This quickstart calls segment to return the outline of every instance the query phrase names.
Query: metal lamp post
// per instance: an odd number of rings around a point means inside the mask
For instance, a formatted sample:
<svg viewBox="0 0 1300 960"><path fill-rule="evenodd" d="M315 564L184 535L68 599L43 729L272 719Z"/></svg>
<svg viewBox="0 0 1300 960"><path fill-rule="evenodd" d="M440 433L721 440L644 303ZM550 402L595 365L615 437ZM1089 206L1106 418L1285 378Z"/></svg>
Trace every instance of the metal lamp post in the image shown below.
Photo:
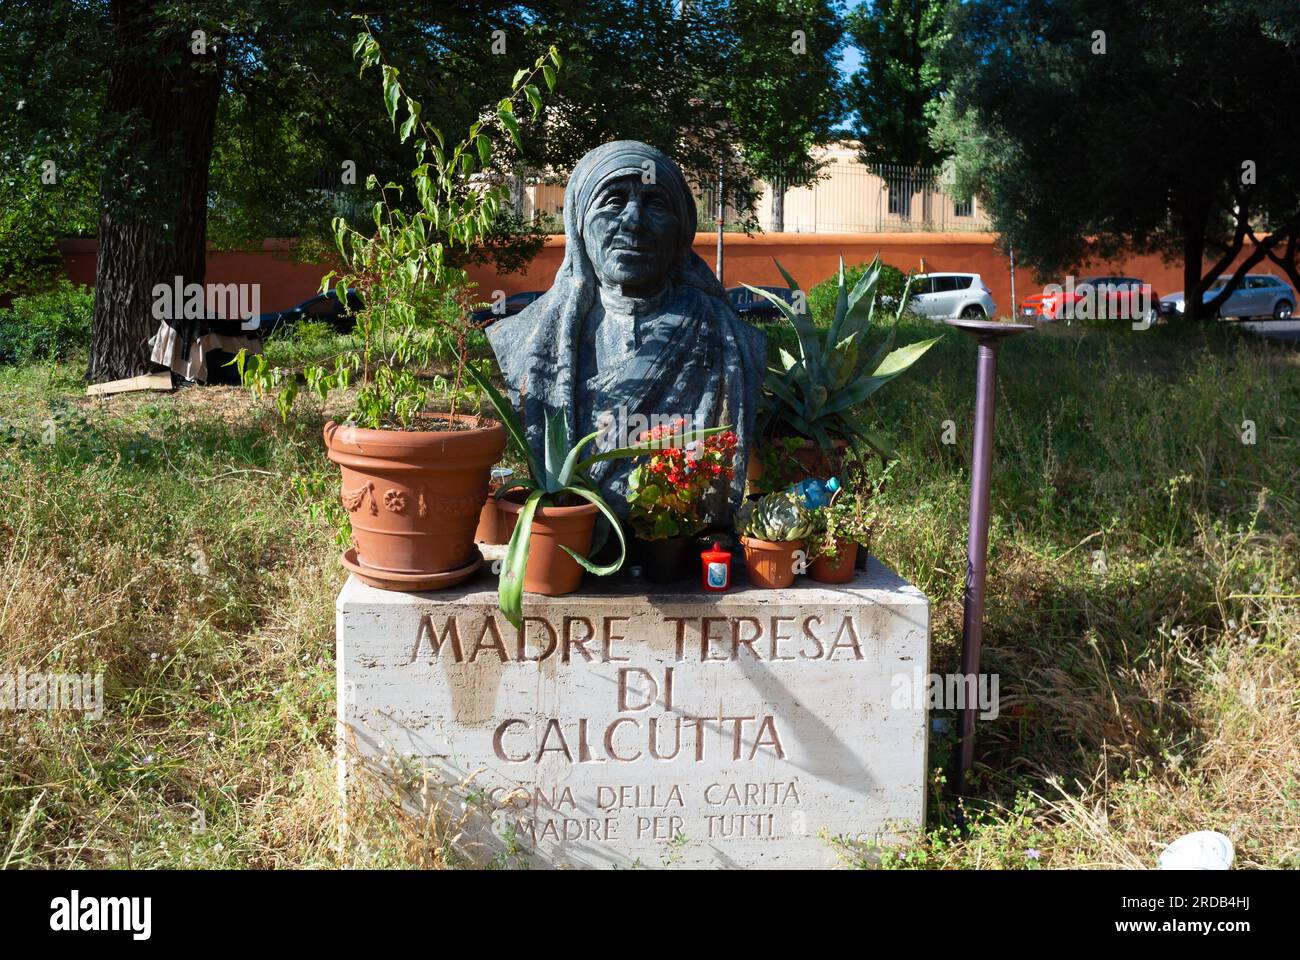
<svg viewBox="0 0 1300 960"><path fill-rule="evenodd" d="M996 374L999 349L1003 340L1033 329L1033 325L968 319L946 321L951 325L974 337L978 343L975 425L973 444L967 566L965 587L961 671L965 677L978 676L984 625L984 606L989 519L990 478L993 449ZM954 795L963 795L966 776L973 762L976 704L967 703L960 712Z"/></svg>

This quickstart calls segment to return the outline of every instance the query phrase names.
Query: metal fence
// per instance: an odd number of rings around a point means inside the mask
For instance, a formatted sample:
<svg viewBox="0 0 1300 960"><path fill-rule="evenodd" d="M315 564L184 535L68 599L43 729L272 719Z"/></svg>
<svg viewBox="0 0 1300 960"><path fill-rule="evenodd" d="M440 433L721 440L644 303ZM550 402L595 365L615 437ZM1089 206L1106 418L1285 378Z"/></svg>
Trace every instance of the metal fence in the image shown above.
<svg viewBox="0 0 1300 960"><path fill-rule="evenodd" d="M988 232L992 227L976 200L958 201L944 186L938 169L892 165L869 167L855 161L836 160L822 168L822 178L810 186L786 191L784 199L784 232L906 232L913 231ZM775 229L771 208L772 197L769 189L760 203L759 219L766 229Z"/></svg>

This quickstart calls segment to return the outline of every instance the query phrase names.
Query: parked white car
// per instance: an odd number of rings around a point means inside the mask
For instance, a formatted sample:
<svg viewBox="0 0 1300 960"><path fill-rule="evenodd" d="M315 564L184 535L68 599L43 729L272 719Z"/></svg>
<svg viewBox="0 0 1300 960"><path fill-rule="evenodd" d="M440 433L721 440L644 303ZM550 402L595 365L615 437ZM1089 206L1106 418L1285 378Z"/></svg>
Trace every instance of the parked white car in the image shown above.
<svg viewBox="0 0 1300 960"><path fill-rule="evenodd" d="M995 305L990 291L979 274L965 273L929 273L915 276L912 280L912 291L910 309L917 314L938 320L960 318L994 317Z"/></svg>

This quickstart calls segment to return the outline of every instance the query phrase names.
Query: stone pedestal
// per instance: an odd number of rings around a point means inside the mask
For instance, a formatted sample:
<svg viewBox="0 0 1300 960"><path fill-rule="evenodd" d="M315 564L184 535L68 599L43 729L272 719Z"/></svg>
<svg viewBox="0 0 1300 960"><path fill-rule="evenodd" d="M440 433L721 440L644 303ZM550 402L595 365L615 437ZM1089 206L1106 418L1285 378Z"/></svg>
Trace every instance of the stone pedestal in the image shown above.
<svg viewBox="0 0 1300 960"><path fill-rule="evenodd" d="M582 593L554 598L526 595L524 631L517 631L500 615L490 574L446 592L411 594L379 591L350 578L337 601L338 714L345 824L349 782L359 763L392 770L394 756L416 762L448 786L442 809L460 824L473 860L514 859L536 866L821 867L838 863L836 839L886 842L923 824L926 775L926 715L910 692L917 677L928 673L929 607L924 595L873 559L855 581L842 586L819 585L805 577L789 590L762 590L742 585L725 594L706 594L695 584L649 589L635 581L587 578Z"/></svg>

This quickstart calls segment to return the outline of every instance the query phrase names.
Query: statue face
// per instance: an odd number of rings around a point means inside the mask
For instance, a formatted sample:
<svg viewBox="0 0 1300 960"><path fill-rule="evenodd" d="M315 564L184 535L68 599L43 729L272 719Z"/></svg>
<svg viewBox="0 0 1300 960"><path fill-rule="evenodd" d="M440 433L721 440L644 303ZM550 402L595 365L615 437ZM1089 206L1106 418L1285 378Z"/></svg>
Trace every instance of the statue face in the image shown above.
<svg viewBox="0 0 1300 960"><path fill-rule="evenodd" d="M657 184L643 182L640 176L633 174L611 180L600 187L584 214L583 237L585 250L600 283L619 285L627 295L646 296L658 291L679 250L675 249L679 221L663 188Z"/></svg>

